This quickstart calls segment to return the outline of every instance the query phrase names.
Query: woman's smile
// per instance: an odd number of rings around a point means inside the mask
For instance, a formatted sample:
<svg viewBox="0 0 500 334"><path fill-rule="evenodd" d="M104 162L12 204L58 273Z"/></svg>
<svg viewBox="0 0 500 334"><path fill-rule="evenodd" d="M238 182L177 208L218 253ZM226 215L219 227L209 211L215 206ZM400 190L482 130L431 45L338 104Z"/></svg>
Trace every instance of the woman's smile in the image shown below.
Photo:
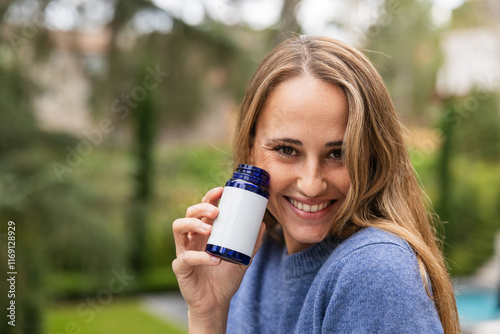
<svg viewBox="0 0 500 334"><path fill-rule="evenodd" d="M332 200L324 200L302 199L297 199L290 197L283 196L294 208L298 209L300 214L303 212L308 213L316 213L321 212L330 208L330 206L335 202Z"/></svg>

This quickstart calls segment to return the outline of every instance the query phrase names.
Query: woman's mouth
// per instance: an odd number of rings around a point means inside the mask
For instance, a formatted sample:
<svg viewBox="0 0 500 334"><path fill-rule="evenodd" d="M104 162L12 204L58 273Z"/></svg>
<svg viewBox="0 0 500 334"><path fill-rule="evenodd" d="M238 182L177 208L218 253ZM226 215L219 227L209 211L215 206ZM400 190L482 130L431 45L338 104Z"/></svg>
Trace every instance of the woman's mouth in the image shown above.
<svg viewBox="0 0 500 334"><path fill-rule="evenodd" d="M302 211L307 212L314 213L323 210L335 202L333 200L329 200L321 202L314 204L307 204L286 196L285 197L289 203L293 205L296 208Z"/></svg>

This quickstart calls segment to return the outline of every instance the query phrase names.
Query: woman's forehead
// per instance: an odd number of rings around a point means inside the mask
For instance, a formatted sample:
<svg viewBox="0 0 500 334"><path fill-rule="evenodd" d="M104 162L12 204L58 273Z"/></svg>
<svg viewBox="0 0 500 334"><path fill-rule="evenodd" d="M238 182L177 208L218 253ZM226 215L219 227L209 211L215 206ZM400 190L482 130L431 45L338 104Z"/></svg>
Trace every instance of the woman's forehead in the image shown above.
<svg viewBox="0 0 500 334"><path fill-rule="evenodd" d="M342 88L336 85L328 83L310 76L301 76L284 82L277 86L268 98L267 102L259 117L257 125L257 129L265 130L283 134L292 133L296 133L304 136L316 132L326 131L345 132L345 128L347 124L348 112L348 105L346 96Z"/></svg>

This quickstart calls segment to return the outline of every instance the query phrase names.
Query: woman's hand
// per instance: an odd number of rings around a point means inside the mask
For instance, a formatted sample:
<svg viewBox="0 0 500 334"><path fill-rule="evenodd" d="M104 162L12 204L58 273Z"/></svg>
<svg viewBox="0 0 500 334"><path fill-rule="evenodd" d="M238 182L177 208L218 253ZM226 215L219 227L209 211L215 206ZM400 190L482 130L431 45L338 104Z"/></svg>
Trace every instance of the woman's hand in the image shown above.
<svg viewBox="0 0 500 334"><path fill-rule="evenodd" d="M239 287L247 267L223 261L205 252L207 241L210 234L213 222L218 214L217 202L222 195L223 188L219 187L209 191L199 204L188 207L185 218L177 219L173 224L173 231L176 247L176 258L172 264L173 270L177 278L181 292L189 308L189 330L200 334L204 331L214 333L225 333L229 303ZM262 224L254 253L260 248L265 225Z"/></svg>

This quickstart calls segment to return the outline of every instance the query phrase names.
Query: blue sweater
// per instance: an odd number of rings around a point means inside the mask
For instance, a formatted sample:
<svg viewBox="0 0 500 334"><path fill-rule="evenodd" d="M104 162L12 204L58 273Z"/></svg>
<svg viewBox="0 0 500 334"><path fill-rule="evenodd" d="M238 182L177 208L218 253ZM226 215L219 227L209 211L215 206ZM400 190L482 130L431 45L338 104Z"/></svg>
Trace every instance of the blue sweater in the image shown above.
<svg viewBox="0 0 500 334"><path fill-rule="evenodd" d="M238 291L231 301L227 333L287 333L371 333L426 333L444 333L434 304L425 291L415 255L406 242L395 236L374 228L367 228L340 242L332 236L300 253L288 255L285 247L270 237L265 237L264 243L247 272Z"/></svg>

